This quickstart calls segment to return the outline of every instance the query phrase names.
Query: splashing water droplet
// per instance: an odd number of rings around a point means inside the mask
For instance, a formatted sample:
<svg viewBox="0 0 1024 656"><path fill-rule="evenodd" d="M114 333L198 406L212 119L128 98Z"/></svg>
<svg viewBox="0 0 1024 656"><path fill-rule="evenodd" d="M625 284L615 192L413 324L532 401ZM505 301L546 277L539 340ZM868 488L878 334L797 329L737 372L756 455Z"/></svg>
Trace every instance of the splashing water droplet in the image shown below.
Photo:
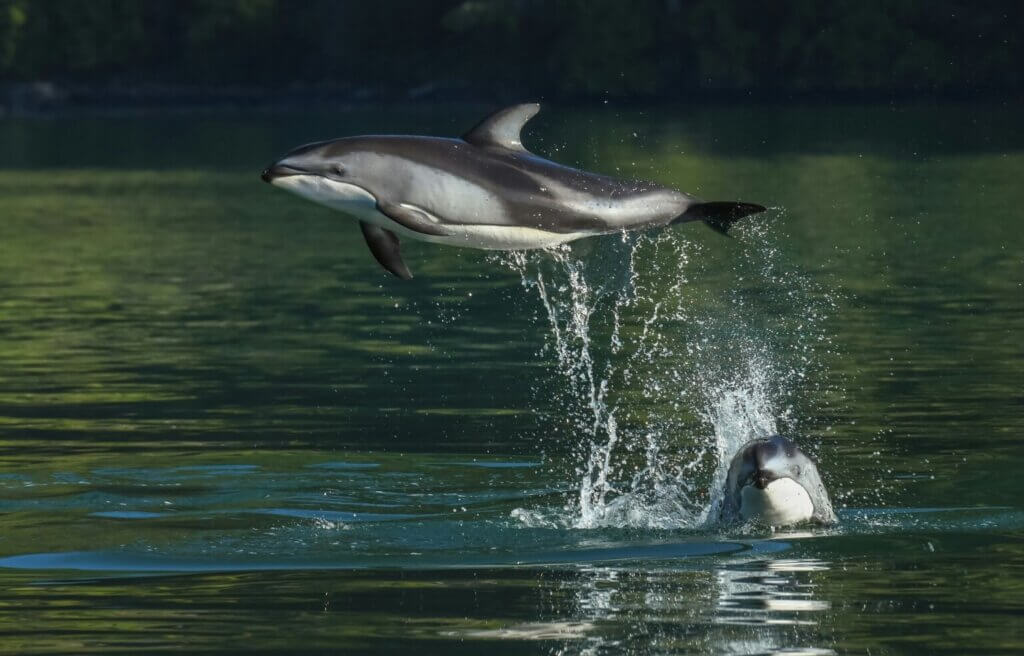
<svg viewBox="0 0 1024 656"><path fill-rule="evenodd" d="M551 395L573 448L570 455L577 488L561 509L516 509L512 516L527 526L697 528L715 524L729 459L744 442L795 425L793 402L815 362L813 351L822 339L830 346L821 325L832 306L813 299L808 281L789 270L781 271L777 248L768 245L767 231L756 235L755 246L729 254L724 275L715 259L727 256L706 253L671 229L652 234L623 233L620 239L587 240L598 243L540 251L505 253L494 258L519 273L524 288L537 294L548 323L546 351L552 354L561 383ZM693 276L700 284L687 284Z"/></svg>

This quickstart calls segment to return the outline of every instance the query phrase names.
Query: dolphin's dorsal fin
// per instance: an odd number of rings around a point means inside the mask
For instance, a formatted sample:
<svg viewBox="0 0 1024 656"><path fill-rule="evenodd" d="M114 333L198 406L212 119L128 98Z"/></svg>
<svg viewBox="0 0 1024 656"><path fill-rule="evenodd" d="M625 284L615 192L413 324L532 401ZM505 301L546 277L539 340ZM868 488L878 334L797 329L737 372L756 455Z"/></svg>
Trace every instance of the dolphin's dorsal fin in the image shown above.
<svg viewBox="0 0 1024 656"><path fill-rule="evenodd" d="M521 142L521 131L524 125L539 111L540 107L539 103L526 103L508 107L491 114L463 136L462 139L470 144L482 147L498 147L520 151L526 151Z"/></svg>

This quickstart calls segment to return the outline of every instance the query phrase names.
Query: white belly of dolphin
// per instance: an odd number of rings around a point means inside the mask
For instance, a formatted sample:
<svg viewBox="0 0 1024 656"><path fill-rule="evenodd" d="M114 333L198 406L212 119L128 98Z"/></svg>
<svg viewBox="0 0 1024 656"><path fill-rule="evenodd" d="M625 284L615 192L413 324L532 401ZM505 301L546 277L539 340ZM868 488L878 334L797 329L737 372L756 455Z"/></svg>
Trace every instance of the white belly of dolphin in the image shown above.
<svg viewBox="0 0 1024 656"><path fill-rule="evenodd" d="M810 520L814 511L814 506L806 490L796 482L788 478L783 478L770 482L763 490L751 485L743 486L741 493L740 513L744 520L756 519L774 527L786 526Z"/></svg>
<svg viewBox="0 0 1024 656"><path fill-rule="evenodd" d="M486 225L474 225L456 226L450 225L445 227L453 234L443 237L429 236L413 233L398 226L388 229L414 239L456 246L461 246L492 250L525 250L552 247L586 236L586 233L556 233L525 227Z"/></svg>
<svg viewBox="0 0 1024 656"><path fill-rule="evenodd" d="M369 192L358 186L327 179L319 176L291 175L273 180L273 184L317 203L352 215L360 220L389 230L399 236L426 242L493 250L523 250L553 247L589 235L583 232L558 233L527 227L501 225L444 223L435 217L435 221L451 234L443 236L430 235L412 231L397 223L377 210L377 199Z"/></svg>

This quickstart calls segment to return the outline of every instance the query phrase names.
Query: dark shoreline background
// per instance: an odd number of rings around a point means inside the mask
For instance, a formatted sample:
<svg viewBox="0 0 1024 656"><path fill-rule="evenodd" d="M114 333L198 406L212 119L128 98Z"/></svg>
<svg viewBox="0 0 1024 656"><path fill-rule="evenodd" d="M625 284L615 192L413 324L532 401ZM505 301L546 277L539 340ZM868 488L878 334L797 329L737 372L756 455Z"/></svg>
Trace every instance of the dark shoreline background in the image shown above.
<svg viewBox="0 0 1024 656"><path fill-rule="evenodd" d="M801 102L1007 101L1024 97L1024 3L967 3L960 0L808 3L766 7L740 0L639 0L627 3L604 0L380 0L374 3L315 0L0 0L0 113L9 115L87 112L211 109L275 109L377 102L478 102L492 104L533 99L573 104L610 100L618 103Z"/></svg>
<svg viewBox="0 0 1024 656"><path fill-rule="evenodd" d="M381 90L323 86L282 88L155 85L126 86L121 84L97 85L37 81L0 85L0 118L99 116L137 116L179 114L327 111L381 105L426 106L440 104L479 105L482 111L502 105L528 101L552 102L564 107L586 107L611 102L617 107L693 106L702 107L747 105L764 107L783 106L882 106L903 107L921 104L952 105L978 105L1014 107L1024 104L1024 98L995 93L854 93L842 94L798 93L778 95L737 92L705 93L695 99L657 98L552 98L542 95L473 94L466 90L438 89Z"/></svg>

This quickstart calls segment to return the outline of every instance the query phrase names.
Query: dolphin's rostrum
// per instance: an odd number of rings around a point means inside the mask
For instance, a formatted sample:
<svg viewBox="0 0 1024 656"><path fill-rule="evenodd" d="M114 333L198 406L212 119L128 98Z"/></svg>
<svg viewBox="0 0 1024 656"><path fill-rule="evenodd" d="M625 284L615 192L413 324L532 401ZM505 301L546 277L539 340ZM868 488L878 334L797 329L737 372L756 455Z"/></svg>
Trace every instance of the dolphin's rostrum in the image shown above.
<svg viewBox="0 0 1024 656"><path fill-rule="evenodd" d="M521 128L540 110L537 104L519 104L494 113L459 139L418 136L357 136L299 146L263 172L263 180L324 205L347 212L358 219L371 252L385 269L403 279L412 278L399 251L399 236L448 245L504 250L545 248L588 236L701 220L724 234L736 220L766 209L758 204L731 202L707 202L652 182L624 181L563 166L528 152L521 143Z"/></svg>
<svg viewBox="0 0 1024 656"><path fill-rule="evenodd" d="M752 440L740 448L731 461L726 480L720 518L725 522L754 521L777 527L807 522L829 525L836 523L837 519L827 492L814 462L799 449L795 443L784 437L776 435L767 438Z"/></svg>

